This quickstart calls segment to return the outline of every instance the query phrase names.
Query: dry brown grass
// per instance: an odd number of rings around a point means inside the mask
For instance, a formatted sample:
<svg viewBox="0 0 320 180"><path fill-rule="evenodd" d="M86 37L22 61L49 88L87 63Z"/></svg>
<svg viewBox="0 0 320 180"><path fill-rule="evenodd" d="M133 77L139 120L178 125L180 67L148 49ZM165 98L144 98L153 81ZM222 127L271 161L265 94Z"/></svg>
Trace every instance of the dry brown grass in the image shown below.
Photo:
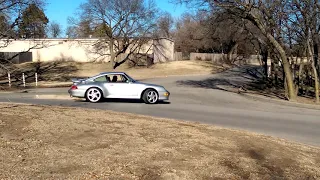
<svg viewBox="0 0 320 180"><path fill-rule="evenodd" d="M21 78L23 71L27 79L27 86L31 87L35 87L35 80L34 75L37 68L39 80L38 85L40 86L47 87L70 86L72 77L89 77L103 72L114 71L123 71L127 73L132 77L138 80L150 78L162 77L180 75L201 75L221 72L230 68L232 66L213 64L209 61L175 61L155 64L149 67L128 67L127 63L115 69L112 69L111 63L103 63L99 62L95 63L84 63L68 61L58 61L54 62L26 63L17 65L18 70L13 73L12 77L17 76L15 77ZM7 81L7 74L0 74L0 90L6 90L8 86L6 83ZM22 81L18 81L13 83L16 88L22 87Z"/></svg>
<svg viewBox="0 0 320 180"><path fill-rule="evenodd" d="M115 71L125 71L133 77L138 79L145 78L160 77L174 75L204 74L208 74L222 71L228 68L230 66L215 65L208 61L175 61L163 63L157 63L152 66L148 67L129 67L125 64L121 66L114 70L111 65L111 63L86 63L62 61L63 62L55 62L57 65L53 66L53 62L45 63L40 64L44 69L48 66L52 66L51 68L46 68L49 70L43 72L43 76L49 76L57 77L61 76L61 74L65 75L83 77L92 76L102 72ZM35 63L27 63L19 65L20 69L28 70L32 69Z"/></svg>
<svg viewBox="0 0 320 180"><path fill-rule="evenodd" d="M83 77L95 75L101 72L112 71L124 71L133 77L137 79L141 79L157 77L161 77L175 75L182 75L205 74L209 74L215 72L219 72L223 70L228 66L224 67L220 65L214 65L210 62L206 61L171 61L173 62L159 63L154 65L148 68L144 67L140 67L130 68L124 65L114 70L111 68L110 63L99 63L101 64L93 63L76 63L76 68L77 66L78 71L73 74L76 76L83 76Z"/></svg>
<svg viewBox="0 0 320 180"><path fill-rule="evenodd" d="M219 128L212 126L186 122L169 120L131 114L99 110L14 104L0 104L0 168L0 179L320 179L320 149L297 144L261 135L250 133Z"/></svg>

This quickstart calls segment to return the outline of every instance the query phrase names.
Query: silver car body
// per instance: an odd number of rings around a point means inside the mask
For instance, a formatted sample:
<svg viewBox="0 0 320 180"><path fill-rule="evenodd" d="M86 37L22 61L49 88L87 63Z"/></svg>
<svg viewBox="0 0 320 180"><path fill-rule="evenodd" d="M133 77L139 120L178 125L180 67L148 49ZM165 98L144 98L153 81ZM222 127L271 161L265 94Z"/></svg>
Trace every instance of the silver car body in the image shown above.
<svg viewBox="0 0 320 180"><path fill-rule="evenodd" d="M111 98L132 99L141 99L142 96L145 90L150 89L156 90L158 94L158 100L169 100L169 96L170 94L163 86L152 84L143 83L135 80L125 73L123 72L104 72L92 77L85 79L72 79L73 83L77 88L76 89L70 88L67 92L73 97L85 98L87 90L94 87L99 88L102 92L104 98ZM108 81L109 80L104 81L104 78L107 78L115 76L124 78L116 82Z"/></svg>

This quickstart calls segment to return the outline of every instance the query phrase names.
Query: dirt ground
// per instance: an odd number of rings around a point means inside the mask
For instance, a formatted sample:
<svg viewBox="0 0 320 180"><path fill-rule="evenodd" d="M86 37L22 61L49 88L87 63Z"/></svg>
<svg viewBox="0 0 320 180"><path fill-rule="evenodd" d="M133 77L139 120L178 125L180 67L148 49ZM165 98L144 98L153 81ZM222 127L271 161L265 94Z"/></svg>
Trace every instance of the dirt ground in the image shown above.
<svg viewBox="0 0 320 180"><path fill-rule="evenodd" d="M13 104L1 103L0 111L0 179L136 179L300 179L320 179L320 148L306 146L262 135L226 129L195 123L156 118L131 114L99 110L92 110L77 108L69 108L50 106L40 106L21 104Z"/></svg>

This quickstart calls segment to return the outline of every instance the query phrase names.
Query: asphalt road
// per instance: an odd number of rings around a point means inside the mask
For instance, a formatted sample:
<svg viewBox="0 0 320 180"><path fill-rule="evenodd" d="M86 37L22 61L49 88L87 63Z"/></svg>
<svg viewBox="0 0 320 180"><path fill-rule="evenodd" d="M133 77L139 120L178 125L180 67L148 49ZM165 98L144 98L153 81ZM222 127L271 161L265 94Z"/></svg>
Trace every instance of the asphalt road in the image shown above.
<svg viewBox="0 0 320 180"><path fill-rule="evenodd" d="M251 76L246 76L243 69L236 69L219 74L200 76L181 76L144 80L147 82L164 85L170 92L171 96L168 102L155 105L149 105L136 101L107 100L100 103L89 103L82 100L58 99L54 100L50 99L38 99L35 95L59 95L67 97L67 88L39 89L35 89L31 90L27 93L0 93L0 102L12 102L66 106L102 109L141 114L204 123L230 128L247 130L277 137L283 138L302 143L319 146L320 144L320 110L289 106L247 98L236 93L225 91L220 87L238 86L244 83L251 81Z"/></svg>

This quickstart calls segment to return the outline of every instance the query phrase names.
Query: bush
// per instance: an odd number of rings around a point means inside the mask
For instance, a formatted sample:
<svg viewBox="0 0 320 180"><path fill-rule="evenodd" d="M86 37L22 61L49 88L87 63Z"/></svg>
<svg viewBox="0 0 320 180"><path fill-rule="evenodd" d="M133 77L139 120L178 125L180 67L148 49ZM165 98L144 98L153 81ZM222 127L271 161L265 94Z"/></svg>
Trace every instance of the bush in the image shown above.
<svg viewBox="0 0 320 180"><path fill-rule="evenodd" d="M148 67L154 64L154 60L152 56L152 55L137 53L135 54L133 54L129 56L128 65L130 67L142 66L146 66Z"/></svg>

